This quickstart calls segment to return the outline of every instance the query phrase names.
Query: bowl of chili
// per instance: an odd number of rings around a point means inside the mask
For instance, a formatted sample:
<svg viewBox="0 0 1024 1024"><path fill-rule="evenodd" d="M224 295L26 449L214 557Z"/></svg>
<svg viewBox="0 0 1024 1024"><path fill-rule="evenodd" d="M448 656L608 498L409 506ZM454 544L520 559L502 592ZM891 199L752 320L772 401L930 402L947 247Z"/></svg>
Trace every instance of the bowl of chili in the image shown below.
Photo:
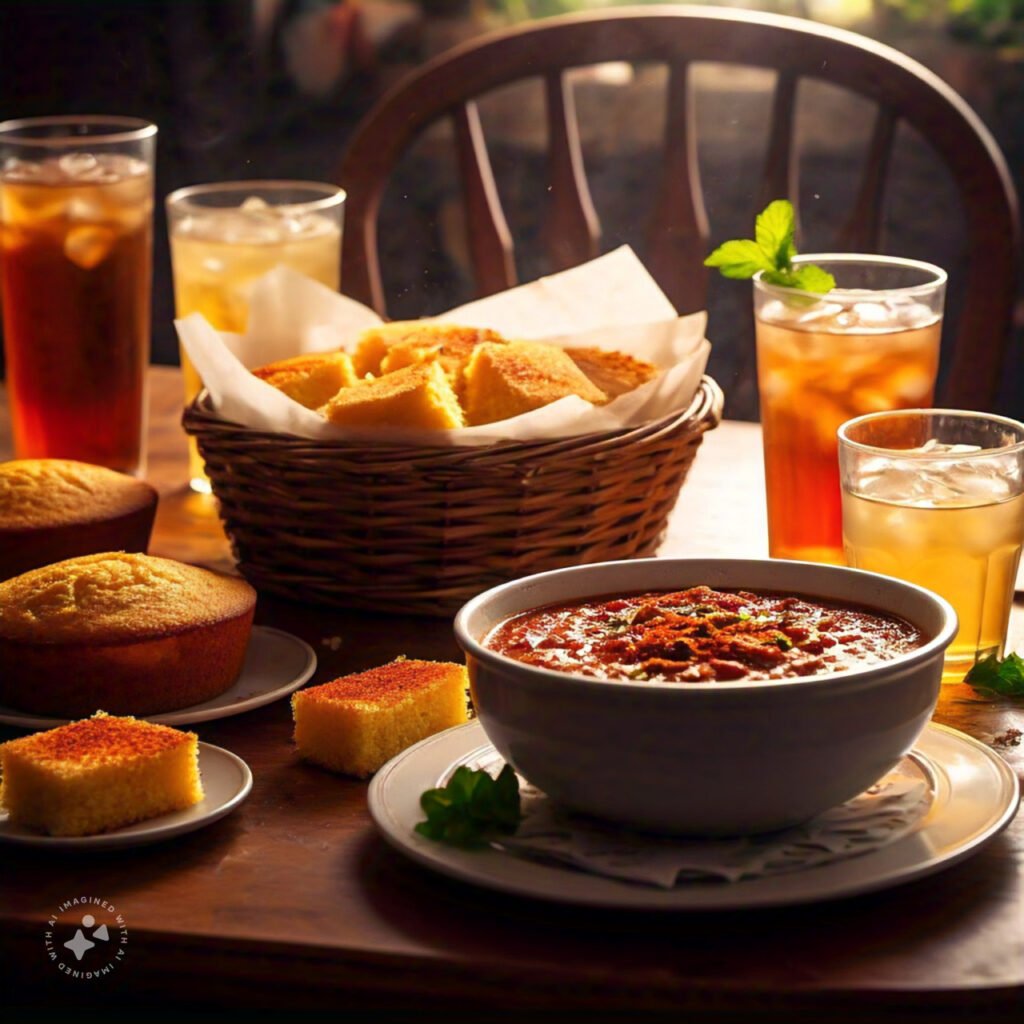
<svg viewBox="0 0 1024 1024"><path fill-rule="evenodd" d="M455 636L466 653L474 705L491 742L522 776L569 809L631 827L663 833L719 836L753 834L795 825L864 791L908 752L930 717L938 697L944 651L957 632L956 614L946 601L921 587L872 573L820 564L769 560L645 559L548 571L495 587L467 602L455 619Z"/></svg>

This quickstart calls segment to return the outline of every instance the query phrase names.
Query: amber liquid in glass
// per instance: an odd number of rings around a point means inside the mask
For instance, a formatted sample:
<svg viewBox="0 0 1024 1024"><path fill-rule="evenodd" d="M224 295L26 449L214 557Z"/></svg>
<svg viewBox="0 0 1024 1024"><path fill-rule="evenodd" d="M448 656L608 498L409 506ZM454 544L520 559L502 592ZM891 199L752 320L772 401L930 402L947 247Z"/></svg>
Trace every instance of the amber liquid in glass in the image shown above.
<svg viewBox="0 0 1024 1024"><path fill-rule="evenodd" d="M938 361L941 319L932 316L930 320L910 327L873 324L870 330L817 319L805 325L794 318L788 322L756 320L758 374L764 444L770 555L775 557L844 564L841 500L836 433L841 424L852 417L871 412L931 405Z"/></svg>
<svg viewBox="0 0 1024 1024"><path fill-rule="evenodd" d="M146 165L129 157L76 155L38 164L22 164L0 177L0 219L3 245L0 257L7 371L15 454L22 458L55 457L70 458L136 474L142 470L145 373L149 355L152 177Z"/></svg>

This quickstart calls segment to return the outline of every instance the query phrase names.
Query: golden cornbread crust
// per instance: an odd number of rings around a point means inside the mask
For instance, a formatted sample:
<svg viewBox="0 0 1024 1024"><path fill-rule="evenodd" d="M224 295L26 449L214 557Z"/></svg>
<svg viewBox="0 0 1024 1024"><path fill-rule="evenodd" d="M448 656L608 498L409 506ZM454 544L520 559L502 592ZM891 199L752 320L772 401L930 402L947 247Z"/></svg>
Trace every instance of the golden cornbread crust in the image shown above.
<svg viewBox="0 0 1024 1024"><path fill-rule="evenodd" d="M564 350L580 370L611 400L640 386L657 375L658 369L652 364L624 353L589 347L579 347Z"/></svg>
<svg viewBox="0 0 1024 1024"><path fill-rule="evenodd" d="M342 388L350 386L356 382L357 378L350 356L342 351L332 353L306 354L278 361L251 371L254 375L268 383L307 408L316 409L323 405Z"/></svg>
<svg viewBox="0 0 1024 1024"><path fill-rule="evenodd" d="M439 731L467 721L466 693L468 682L465 666L449 663L403 659L296 693L292 699L296 745L300 756L329 769L358 777L368 776L407 747Z"/></svg>
<svg viewBox="0 0 1024 1024"><path fill-rule="evenodd" d="M204 798L198 768L198 741L195 734L126 717L115 717L99 712L91 718L0 745L0 760L4 781L0 799L12 822L57 835L82 835L95 834L191 806Z"/></svg>
<svg viewBox="0 0 1024 1024"><path fill-rule="evenodd" d="M70 460L42 459L0 462L0 581L40 566L72 557L107 550L146 551L157 505L157 492L147 483L108 469Z"/></svg>
<svg viewBox="0 0 1024 1024"><path fill-rule="evenodd" d="M130 757L149 756L187 742L190 735L169 727L140 721L132 717L118 717L100 713L90 718L10 741L4 747L6 753L29 756L38 763L68 763L79 766L119 762Z"/></svg>
<svg viewBox="0 0 1024 1024"><path fill-rule="evenodd" d="M461 398L464 386L464 370L476 346L485 343L504 344L506 340L493 330L446 325L427 325L413 331L389 347L380 365L381 373L388 374L409 365L436 360L440 363L457 395Z"/></svg>
<svg viewBox="0 0 1024 1024"><path fill-rule="evenodd" d="M367 374L379 375L381 371L381 364L390 347L411 334L423 329L426 325L419 321L394 321L368 329L359 336L353 358L354 367L358 376L363 377Z"/></svg>
<svg viewBox="0 0 1024 1024"><path fill-rule="evenodd" d="M466 419L473 426L510 418L543 406L569 395L576 395L595 404L604 404L607 400L606 394L594 385L563 350L554 346L535 342L512 342L503 345L483 344L476 348L465 370Z"/></svg>
<svg viewBox="0 0 1024 1024"><path fill-rule="evenodd" d="M37 569L0 584L0 637L8 640L48 644L132 642L160 637L237 617L253 607L256 593L244 580L164 558L119 552L109 552L70 559Z"/></svg>
<svg viewBox="0 0 1024 1024"><path fill-rule="evenodd" d="M454 429L464 425L463 414L456 395L442 367L436 361L407 366L381 377L362 380L352 387L340 391L319 411L331 422L339 425L436 429Z"/></svg>
<svg viewBox="0 0 1024 1024"><path fill-rule="evenodd" d="M214 698L231 686L242 669L257 596L243 580L164 559L118 552L67 560L0 584L0 702L29 712L66 717L90 714L98 708L121 714L151 714L179 709Z"/></svg>

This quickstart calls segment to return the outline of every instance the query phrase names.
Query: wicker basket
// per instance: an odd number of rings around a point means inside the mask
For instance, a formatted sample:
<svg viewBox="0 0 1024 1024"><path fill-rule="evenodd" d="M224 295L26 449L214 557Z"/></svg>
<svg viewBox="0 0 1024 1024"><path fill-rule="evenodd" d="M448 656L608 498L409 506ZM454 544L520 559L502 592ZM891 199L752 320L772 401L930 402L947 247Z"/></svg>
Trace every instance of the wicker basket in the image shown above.
<svg viewBox="0 0 1024 1024"><path fill-rule="evenodd" d="M184 412L184 426L197 439L242 573L258 589L301 601L429 615L449 615L471 596L496 583L550 568L653 554L704 432L719 424L723 398L716 382L706 376L688 410L635 428L544 442L506 443L483 447L417 447L316 441L283 434L260 432L216 418L206 407L204 394Z"/></svg>

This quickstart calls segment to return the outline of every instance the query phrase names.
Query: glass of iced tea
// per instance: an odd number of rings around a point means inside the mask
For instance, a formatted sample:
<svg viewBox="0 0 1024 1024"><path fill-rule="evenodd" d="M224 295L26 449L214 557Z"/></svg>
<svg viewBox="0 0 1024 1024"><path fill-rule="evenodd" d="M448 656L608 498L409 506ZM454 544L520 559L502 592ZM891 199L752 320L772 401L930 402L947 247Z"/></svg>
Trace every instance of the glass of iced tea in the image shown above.
<svg viewBox="0 0 1024 1024"><path fill-rule="evenodd" d="M16 457L65 457L141 474L144 463L145 372L149 357L153 177L156 126L127 117L80 116L24 119L0 123L0 279L2 283L5 357Z"/></svg>
<svg viewBox="0 0 1024 1024"><path fill-rule="evenodd" d="M340 262L345 192L327 183L254 180L192 186L169 194L167 204L177 317L200 312L215 329L243 334L248 326L249 293L254 281L281 263L337 291L340 285ZM193 490L210 491L194 439L190 438L190 474ZM193 400L203 385L183 350L181 354L186 402Z"/></svg>
<svg viewBox="0 0 1024 1024"><path fill-rule="evenodd" d="M836 430L846 419L871 412L931 405L937 371L946 273L932 264L882 256L828 254L795 257L794 263L811 262L833 274L838 287L823 295L767 284L755 278L754 293L758 375L768 512L769 552L774 557L843 564L840 494L836 449Z"/></svg>
<svg viewBox="0 0 1024 1024"><path fill-rule="evenodd" d="M941 594L955 607L959 618L959 633L946 654L943 682L960 682L975 661L991 655L1002 656L1024 535L1024 424L995 415L935 409L916 409L862 416L842 425L838 433L844 546L848 565L908 580Z"/></svg>

